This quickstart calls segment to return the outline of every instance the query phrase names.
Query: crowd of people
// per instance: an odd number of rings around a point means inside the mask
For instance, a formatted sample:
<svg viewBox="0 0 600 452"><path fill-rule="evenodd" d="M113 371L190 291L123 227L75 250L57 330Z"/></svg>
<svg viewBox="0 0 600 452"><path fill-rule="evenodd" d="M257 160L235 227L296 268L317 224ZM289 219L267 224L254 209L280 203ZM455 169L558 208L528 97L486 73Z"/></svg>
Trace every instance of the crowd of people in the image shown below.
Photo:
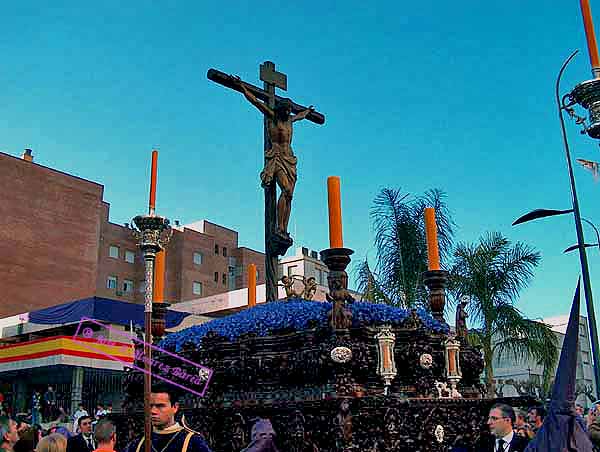
<svg viewBox="0 0 600 452"><path fill-rule="evenodd" d="M110 413L102 405L98 406L95 417L90 416L81 404L74 415L73 427L53 426L44 432L39 425L30 425L22 421L18 422L8 417L0 417L0 449L4 452L114 452L117 439L117 430L115 424L106 416ZM541 405L531 407L527 410L516 409L506 404L498 403L491 407L487 422L492 437L482 441L477 447L477 452L523 452L530 441L534 439L544 422L547 410ZM174 421L179 408L177 394L168 388L153 390L151 400L151 415L153 427L152 440L152 450L159 452L211 452L201 435ZM576 419L584 431L588 433L593 444L600 450L600 401L593 404L586 413L581 404L575 407ZM133 441L123 452L143 452L143 436ZM253 430L253 444L258 447L261 442L271 442L272 438L255 438ZM264 450L259 448L246 450Z"/></svg>
<svg viewBox="0 0 600 452"><path fill-rule="evenodd" d="M112 407L99 404L94 417L88 414L83 405L79 405L78 409L73 416L73 424L53 425L45 431L40 424L29 424L22 420L17 421L7 416L0 417L0 452L114 452L117 439L117 427L110 418ZM177 394L168 388L159 388L153 391L151 404L153 429L152 440L152 450L156 452L211 452L201 436L175 422L175 416L179 408ZM143 438L139 438L126 448L125 452L142 452Z"/></svg>
<svg viewBox="0 0 600 452"><path fill-rule="evenodd" d="M29 416L14 419L5 412L0 413L0 450L11 452L92 452L96 450L96 446L102 439L107 427L100 427L109 421L104 418L112 412L112 404L106 407L102 404L98 404L94 417L89 415L83 404L79 404L78 408L73 415L72 422L68 422L68 417L59 415L52 424L44 426L40 423L41 419L35 411ZM98 439L96 431L101 435ZM36 399L35 392L32 399ZM48 412L49 416L53 415Z"/></svg>
<svg viewBox="0 0 600 452"><path fill-rule="evenodd" d="M533 406L526 410L516 409L505 404L495 404L490 411L487 423L492 434L493 444L489 443L480 445L481 452L487 451L494 452L519 452L524 451L530 441L534 439L542 426L547 413L546 408L541 405ZM588 434L594 446L600 451L600 401L597 401L586 411L582 405L576 403L575 408L576 420L584 431Z"/></svg>

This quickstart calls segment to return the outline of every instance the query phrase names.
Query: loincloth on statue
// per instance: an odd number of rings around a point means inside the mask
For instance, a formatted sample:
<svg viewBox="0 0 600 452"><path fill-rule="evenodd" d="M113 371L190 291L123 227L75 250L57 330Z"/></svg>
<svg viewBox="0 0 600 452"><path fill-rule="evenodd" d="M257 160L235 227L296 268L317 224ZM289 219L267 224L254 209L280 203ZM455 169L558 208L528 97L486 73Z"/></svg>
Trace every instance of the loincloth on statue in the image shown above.
<svg viewBox="0 0 600 452"><path fill-rule="evenodd" d="M266 164L260 175L263 186L270 185L273 181L277 179L277 174L281 172L285 175L292 185L295 185L297 178L297 157L291 153L287 155L269 148L265 153Z"/></svg>

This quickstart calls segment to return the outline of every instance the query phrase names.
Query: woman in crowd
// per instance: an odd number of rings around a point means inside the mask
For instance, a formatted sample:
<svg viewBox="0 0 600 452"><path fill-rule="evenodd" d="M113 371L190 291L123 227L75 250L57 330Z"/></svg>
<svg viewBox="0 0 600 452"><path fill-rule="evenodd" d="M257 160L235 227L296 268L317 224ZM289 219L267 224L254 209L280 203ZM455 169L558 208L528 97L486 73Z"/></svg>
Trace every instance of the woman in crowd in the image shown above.
<svg viewBox="0 0 600 452"><path fill-rule="evenodd" d="M67 441L63 435L56 433L47 436L42 438L38 444L35 450L37 452L66 452Z"/></svg>

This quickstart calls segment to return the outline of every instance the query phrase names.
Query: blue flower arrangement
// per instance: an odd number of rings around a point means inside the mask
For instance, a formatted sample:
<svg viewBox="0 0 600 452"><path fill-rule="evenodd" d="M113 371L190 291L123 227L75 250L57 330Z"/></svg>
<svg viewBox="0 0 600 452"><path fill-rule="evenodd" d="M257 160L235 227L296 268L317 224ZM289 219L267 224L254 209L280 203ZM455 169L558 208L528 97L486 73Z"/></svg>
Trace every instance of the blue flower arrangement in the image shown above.
<svg viewBox="0 0 600 452"><path fill-rule="evenodd" d="M200 344L204 336L211 331L218 335L233 341L245 334L253 333L259 336L266 336L282 330L302 330L317 326L326 326L328 321L328 312L331 308L331 303L310 301L298 299L288 301L265 303L229 316L221 318L171 334L161 341L159 346L178 353L186 343ZM410 314L410 311L388 305L365 302L356 302L348 305L353 315L353 326L387 324L398 325L405 321ZM448 326L436 320L424 309L419 308L417 314L427 329L438 332L448 332Z"/></svg>

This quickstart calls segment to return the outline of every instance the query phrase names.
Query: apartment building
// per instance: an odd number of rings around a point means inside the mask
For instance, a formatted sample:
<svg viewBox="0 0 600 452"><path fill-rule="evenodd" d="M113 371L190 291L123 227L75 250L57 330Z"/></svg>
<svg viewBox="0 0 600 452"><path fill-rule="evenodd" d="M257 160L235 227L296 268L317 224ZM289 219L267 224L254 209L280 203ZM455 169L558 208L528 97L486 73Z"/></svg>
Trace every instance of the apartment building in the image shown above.
<svg viewBox="0 0 600 452"><path fill-rule="evenodd" d="M31 150L25 150L22 159L0 152L0 241L3 245L0 255L0 318L94 296L139 303L143 302L144 282L144 264L129 225L110 222L110 204L103 199L104 185L35 163ZM166 300L173 303L235 290L247 285L246 269L249 263L256 264L258 271L258 284L264 283L264 254L238 245L238 232L225 227L203 220L186 225L173 221L174 233L167 250L165 293Z"/></svg>
<svg viewBox="0 0 600 452"><path fill-rule="evenodd" d="M534 387L541 384L543 377L543 367L532 359L518 360L511 354L505 354L501 357L496 356L494 360L494 377L497 385L505 385L502 389L503 396L515 396L519 393L512 383L530 383ZM577 362L576 380L578 393L577 402L585 406L589 406L591 401L586 396L582 389L589 388L590 393L596 394L594 375L593 360L591 350L588 323L586 317L580 315L579 328L579 342ZM566 333L569 318L569 314L542 319L541 322L550 326L556 337L559 356ZM552 374L556 374L556 368L552 370ZM506 385L507 380L511 384Z"/></svg>

